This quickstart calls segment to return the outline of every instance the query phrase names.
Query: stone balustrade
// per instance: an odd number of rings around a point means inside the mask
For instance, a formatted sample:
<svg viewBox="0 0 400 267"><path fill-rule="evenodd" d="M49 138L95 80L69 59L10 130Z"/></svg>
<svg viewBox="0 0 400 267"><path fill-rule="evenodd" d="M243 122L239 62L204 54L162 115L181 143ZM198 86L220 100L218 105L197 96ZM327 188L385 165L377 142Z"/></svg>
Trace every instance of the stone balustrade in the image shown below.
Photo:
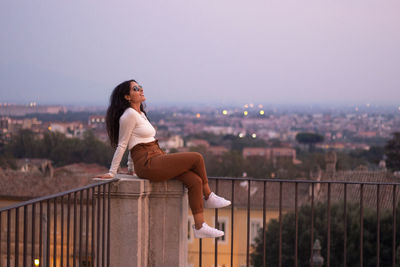
<svg viewBox="0 0 400 267"><path fill-rule="evenodd" d="M186 266L187 256L187 220L188 210L187 191L182 183L176 180L172 180L165 182L154 183L147 180L135 178L127 175L118 175L119 181L111 185L111 199L110 250L111 266L131 266L144 267L167 266L182 267Z"/></svg>

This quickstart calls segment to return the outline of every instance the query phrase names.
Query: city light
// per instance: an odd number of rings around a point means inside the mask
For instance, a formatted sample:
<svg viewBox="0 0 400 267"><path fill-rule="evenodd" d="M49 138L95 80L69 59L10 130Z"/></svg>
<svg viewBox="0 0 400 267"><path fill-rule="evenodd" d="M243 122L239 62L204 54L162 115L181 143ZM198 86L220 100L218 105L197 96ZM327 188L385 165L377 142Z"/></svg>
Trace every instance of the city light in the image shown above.
<svg viewBox="0 0 400 267"><path fill-rule="evenodd" d="M197 113L196 116L196 118L200 118L201 117L200 113Z"/></svg>
<svg viewBox="0 0 400 267"><path fill-rule="evenodd" d="M264 110L260 110L259 113L260 115L264 115L265 111L264 113Z"/></svg>
<svg viewBox="0 0 400 267"><path fill-rule="evenodd" d="M48 130L51 131L52 129L51 125L50 127L49 125Z"/></svg>
<svg viewBox="0 0 400 267"><path fill-rule="evenodd" d="M251 136L252 138L256 138L256 134L254 132Z"/></svg>
<svg viewBox="0 0 400 267"><path fill-rule="evenodd" d="M243 138L244 137L244 133L239 133L238 137L239 135L239 138Z"/></svg>
<svg viewBox="0 0 400 267"><path fill-rule="evenodd" d="M250 108L253 108L254 106L254 104L250 104Z"/></svg>
<svg viewBox="0 0 400 267"><path fill-rule="evenodd" d="M244 111L244 116L247 116L248 115L248 111L246 111L248 110Z"/></svg>
<svg viewBox="0 0 400 267"><path fill-rule="evenodd" d="M223 110L222 113L223 115L227 115L228 113L228 111L227 110Z"/></svg>
<svg viewBox="0 0 400 267"><path fill-rule="evenodd" d="M34 264L35 266L39 266L40 263L39 259L34 259Z"/></svg>
<svg viewBox="0 0 400 267"><path fill-rule="evenodd" d="M249 106L250 105L246 104L245 103L244 108L248 108Z"/></svg>
<svg viewBox="0 0 400 267"><path fill-rule="evenodd" d="M356 113L359 109L357 106L355 109Z"/></svg>
<svg viewBox="0 0 400 267"><path fill-rule="evenodd" d="M263 108L263 105L261 104L258 105L259 108Z"/></svg>

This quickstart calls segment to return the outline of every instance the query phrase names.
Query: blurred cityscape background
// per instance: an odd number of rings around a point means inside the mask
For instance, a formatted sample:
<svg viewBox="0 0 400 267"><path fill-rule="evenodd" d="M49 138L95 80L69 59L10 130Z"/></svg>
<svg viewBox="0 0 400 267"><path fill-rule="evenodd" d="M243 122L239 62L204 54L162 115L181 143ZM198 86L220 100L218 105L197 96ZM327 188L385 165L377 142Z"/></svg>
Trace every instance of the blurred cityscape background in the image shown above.
<svg viewBox="0 0 400 267"><path fill-rule="evenodd" d="M371 265L394 266L400 255L400 231L396 231L400 210L398 202L400 170L400 33L400 2L395 0L316 1L192 1L171 0L167 1L80 1L74 2L0 1L0 209L30 199L89 185L96 174L107 172L114 152L108 141L104 118L110 93L117 83L134 78L144 87L148 117L156 129L160 146L167 152L197 151L203 154L213 189L221 182L219 195L236 200L235 210L223 209L218 216L209 210L205 211L206 221L216 221L215 226L226 231L226 236L218 240L220 250L210 242L204 241L202 249L194 240L191 228L193 221L189 215L187 232L188 252L187 266L198 266L198 256L204 253L203 266L261 266L262 262L270 266L298 266L308 266L314 255L320 254L334 266L362 266L363 259ZM3 250L11 241L5 237L11 232L17 237L19 232L12 229L19 211L7 212L5 208L0 214L0 266L8 264L13 254L18 262L18 251ZM33 239L31 260L43 250L34 248L39 236ZM78 263L84 266L94 264L95 252L91 250L92 258ZM119 173L128 173L126 152ZM53 225L64 220L58 217L56 199ZM56 253L46 252L47 259L57 263ZM35 223L35 204L30 210ZM229 176L233 180L218 180Z"/></svg>
<svg viewBox="0 0 400 267"><path fill-rule="evenodd" d="M211 107L207 106L182 107L176 106L154 106L147 108L149 119L156 128L160 146L168 152L199 151L205 155L209 176L216 176L275 178L305 178L314 165L318 164L324 169L324 154L329 151L336 151L338 156L337 169L342 170L361 168L372 170L389 168L394 171L399 170L396 159L392 158L389 142L397 139L396 132L400 132L400 108L387 106L383 107L375 107L370 105L321 107L315 106L277 106L273 108L254 103L249 103L242 106ZM71 107L63 106L44 106L33 103L22 105L2 103L0 107L1 121L1 166L5 169L18 169L30 159L45 159L51 161L54 167L80 163L96 164L105 168L109 167L113 152L109 144L105 124L105 109L80 106ZM259 157L257 161L248 159L253 157ZM121 166L126 167L125 161Z"/></svg>
<svg viewBox="0 0 400 267"><path fill-rule="evenodd" d="M285 247L293 245L291 235L295 203L302 207L299 217L302 242L294 247L304 251L308 246L309 234L306 221L310 219L309 203L319 203L315 208L316 224L326 218L326 200L332 198L333 212L332 216L341 217L341 202L348 198L349 226L355 228L353 234L359 231L358 209L355 205L365 194L366 225L363 231L372 231L373 240L366 240L366 246L373 246L376 236L370 228L375 226L374 208L378 202L386 215L381 219L383 226L392 219L387 213L391 208L392 186L380 186L381 197L377 201L377 188L370 188L362 194L359 187L349 185L349 196L343 193L343 183L396 183L400 177L400 109L395 106L373 106L368 104L360 106L330 106L296 105L271 107L255 103L247 103L240 106L211 106L201 105L189 107L174 105L154 106L147 107L148 117L157 130L157 138L162 149L170 153L193 151L203 153L209 177L232 177L241 179L232 191L226 181L221 181L219 193L230 199L235 193L235 213L230 214L228 209L221 210L218 219L218 227L226 232L226 236L219 241L219 262L227 264L233 261L246 267L245 244L239 241L249 239L252 266L261 266L262 257L268 257L269 263L276 264L279 260L276 248L279 238L278 221L284 212L283 226ZM107 171L114 152L108 141L105 124L105 107L42 105L33 102L26 105L2 103L0 107L0 167L0 203L3 207L36 197L57 193L90 184L93 176ZM204 267L213 263L213 245L210 240L205 240L201 249L193 237L192 228L193 222L189 211L188 228L188 266L197 266L197 260L202 250ZM265 179L273 179L282 184L282 181L321 181L339 184L332 186L332 197L327 188L327 184L299 184L295 194L294 184L284 182L284 191L279 191L278 183L269 183L265 192ZM344 241L340 238L332 241L332 262L339 264L344 256L340 251ZM327 242L323 225L318 225L315 236L322 240L322 250L325 256ZM265 236L270 241L264 253L262 240L263 218L267 222ZM390 263L390 248L382 244L383 262ZM293 249L287 249L282 252L288 259L283 264L293 264ZM298 258L301 264L307 264L312 256L308 250ZM127 173L127 152L118 172ZM213 210L205 210L206 220L213 222L215 216ZM332 229L342 234L340 222L332 222ZM359 238L349 237L349 246L358 244ZM366 251L364 256L366 260L374 255L374 249ZM359 262L359 258L348 256L351 264ZM210 180L211 188L218 190L215 181ZM237 248L229 258L229 246ZM263 202L269 211L263 215ZM233 222L235 216L235 228L228 229ZM384 227L388 232L391 228L390 223ZM246 213L249 207L251 211L251 219ZM248 227L248 233L239 227ZM249 178L257 178L251 184Z"/></svg>

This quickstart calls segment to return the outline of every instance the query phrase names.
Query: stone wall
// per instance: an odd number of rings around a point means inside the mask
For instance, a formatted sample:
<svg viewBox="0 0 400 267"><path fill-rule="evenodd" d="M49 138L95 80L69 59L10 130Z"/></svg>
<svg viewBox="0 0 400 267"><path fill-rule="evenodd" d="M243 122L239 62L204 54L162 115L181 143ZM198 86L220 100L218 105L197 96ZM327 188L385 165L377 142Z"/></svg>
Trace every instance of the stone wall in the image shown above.
<svg viewBox="0 0 400 267"><path fill-rule="evenodd" d="M111 186L111 225L110 230L111 244L111 266L136 266L140 267L167 266L186 267L187 255L187 220L188 208L187 193L182 183L176 180L171 180L166 182L152 183L147 180L131 178L133 176L117 176L121 179Z"/></svg>

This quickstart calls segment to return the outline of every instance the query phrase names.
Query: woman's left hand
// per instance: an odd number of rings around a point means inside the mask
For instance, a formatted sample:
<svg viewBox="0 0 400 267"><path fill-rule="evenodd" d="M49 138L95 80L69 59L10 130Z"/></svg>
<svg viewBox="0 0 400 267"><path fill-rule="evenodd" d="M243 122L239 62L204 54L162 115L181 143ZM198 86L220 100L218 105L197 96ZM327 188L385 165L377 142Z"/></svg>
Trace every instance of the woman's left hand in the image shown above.
<svg viewBox="0 0 400 267"><path fill-rule="evenodd" d="M107 179L111 179L115 177L110 173L104 173L106 174L102 174L96 175L96 178Z"/></svg>

